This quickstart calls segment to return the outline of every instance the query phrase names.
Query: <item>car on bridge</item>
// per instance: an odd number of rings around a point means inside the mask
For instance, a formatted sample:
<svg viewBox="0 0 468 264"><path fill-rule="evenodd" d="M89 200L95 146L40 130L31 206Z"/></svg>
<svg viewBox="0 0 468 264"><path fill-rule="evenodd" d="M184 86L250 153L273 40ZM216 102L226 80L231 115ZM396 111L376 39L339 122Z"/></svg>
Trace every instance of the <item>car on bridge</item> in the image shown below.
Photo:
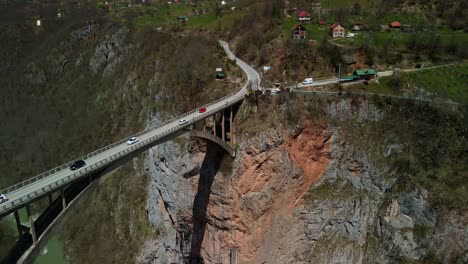
<svg viewBox="0 0 468 264"><path fill-rule="evenodd" d="M199 113L205 113L207 111L206 107L202 107L199 109Z"/></svg>
<svg viewBox="0 0 468 264"><path fill-rule="evenodd" d="M5 202L9 201L9 200L5 195L1 194L0 195L0 204Z"/></svg>
<svg viewBox="0 0 468 264"><path fill-rule="evenodd" d="M138 137L131 137L131 138L127 140L127 145L131 145L137 143L139 141Z"/></svg>
<svg viewBox="0 0 468 264"><path fill-rule="evenodd" d="M179 125L184 125L188 123L189 122L185 119L181 119L179 120L178 121Z"/></svg>
<svg viewBox="0 0 468 264"><path fill-rule="evenodd" d="M85 166L87 164L82 160L78 160L74 162L70 167L71 170L73 171Z"/></svg>

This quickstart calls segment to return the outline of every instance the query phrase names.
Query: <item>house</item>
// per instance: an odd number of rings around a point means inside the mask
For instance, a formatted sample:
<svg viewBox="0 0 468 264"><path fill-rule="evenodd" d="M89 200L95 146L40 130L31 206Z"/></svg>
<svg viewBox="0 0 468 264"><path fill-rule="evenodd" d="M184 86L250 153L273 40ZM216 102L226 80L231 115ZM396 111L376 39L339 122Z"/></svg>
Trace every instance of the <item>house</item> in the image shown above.
<svg viewBox="0 0 468 264"><path fill-rule="evenodd" d="M295 25L291 30L292 35L291 35L293 39L305 39L306 37L306 30L304 26L301 24L299 23Z"/></svg>
<svg viewBox="0 0 468 264"><path fill-rule="evenodd" d="M297 21L302 22L310 22L311 17L309 13L307 11L304 10L300 11L297 15Z"/></svg>
<svg viewBox="0 0 468 264"><path fill-rule="evenodd" d="M215 79L220 80L220 79L224 79L226 77L224 73L222 68L216 68L216 72Z"/></svg>
<svg viewBox="0 0 468 264"><path fill-rule="evenodd" d="M360 69L362 70L358 70L354 71L353 75L356 76L358 76L360 80L367 80L374 79L377 75L377 73L375 69Z"/></svg>
<svg viewBox="0 0 468 264"><path fill-rule="evenodd" d="M353 31L360 31L365 30L367 29L365 25L361 22L358 22L354 23L354 24L352 28Z"/></svg>
<svg viewBox="0 0 468 264"><path fill-rule="evenodd" d="M331 25L329 29L330 29L330 34L333 38L338 37L345 37L345 29L342 23L340 22L335 22L335 23Z"/></svg>
<svg viewBox="0 0 468 264"><path fill-rule="evenodd" d="M389 24L389 28L394 30L398 30L402 27L401 26L400 22L395 21Z"/></svg>
<svg viewBox="0 0 468 264"><path fill-rule="evenodd" d="M326 26L328 24L326 20L319 20L318 22L319 26Z"/></svg>

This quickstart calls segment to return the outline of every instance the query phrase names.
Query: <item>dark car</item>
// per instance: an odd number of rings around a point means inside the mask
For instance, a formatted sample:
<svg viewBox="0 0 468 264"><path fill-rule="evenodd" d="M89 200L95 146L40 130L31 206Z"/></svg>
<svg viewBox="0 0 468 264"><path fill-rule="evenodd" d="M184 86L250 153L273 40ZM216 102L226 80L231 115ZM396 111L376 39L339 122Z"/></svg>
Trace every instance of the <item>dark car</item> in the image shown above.
<svg viewBox="0 0 468 264"><path fill-rule="evenodd" d="M78 169L86 165L86 163L82 160L78 160L74 162L70 167L71 170L73 171Z"/></svg>

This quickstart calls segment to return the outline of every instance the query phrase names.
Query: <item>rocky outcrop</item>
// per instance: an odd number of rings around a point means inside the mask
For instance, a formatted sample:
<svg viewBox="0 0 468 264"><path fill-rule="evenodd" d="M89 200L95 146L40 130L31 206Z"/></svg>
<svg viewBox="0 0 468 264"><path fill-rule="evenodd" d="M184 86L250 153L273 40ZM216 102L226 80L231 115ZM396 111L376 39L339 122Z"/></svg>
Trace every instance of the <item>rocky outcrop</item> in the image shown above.
<svg viewBox="0 0 468 264"><path fill-rule="evenodd" d="M102 76L110 76L114 71L119 63L123 61L123 57L131 47L131 45L127 45L125 41L128 31L129 30L125 28L121 28L117 30L117 31L110 35L106 35L104 39L96 48L93 56L90 61L90 67L91 71L95 74L102 70Z"/></svg>
<svg viewBox="0 0 468 264"><path fill-rule="evenodd" d="M156 250L150 259L142 262L155 263L166 261L180 263L187 259L189 241L201 242L200 256L205 263L390 263L401 261L418 261L432 257L443 262L463 262L468 258L463 250L467 248L466 214L443 210L430 204L428 191L419 189L409 192L394 190L395 183L408 175L393 167L390 160L406 154L407 145L397 134L382 135L381 142L370 147L363 147L361 142L353 142L352 131L345 125L350 121L364 125L378 123L386 114L383 110L363 99L349 99L330 102L326 107L328 114L342 122L326 126L318 122L306 121L294 130L279 127L262 132L253 137L240 138L236 159L232 161L226 160L210 184L211 192L206 212L206 224L202 234L193 229L191 204L194 198L203 153L182 154L174 145L170 149L182 157L168 162L153 155L154 166L151 170L159 176L154 177L150 213L153 224L165 226L161 240L149 242ZM170 143L156 147L159 152L164 150ZM178 197L181 187L186 198ZM175 166L182 160L186 167ZM353 135L357 138L366 135Z"/></svg>

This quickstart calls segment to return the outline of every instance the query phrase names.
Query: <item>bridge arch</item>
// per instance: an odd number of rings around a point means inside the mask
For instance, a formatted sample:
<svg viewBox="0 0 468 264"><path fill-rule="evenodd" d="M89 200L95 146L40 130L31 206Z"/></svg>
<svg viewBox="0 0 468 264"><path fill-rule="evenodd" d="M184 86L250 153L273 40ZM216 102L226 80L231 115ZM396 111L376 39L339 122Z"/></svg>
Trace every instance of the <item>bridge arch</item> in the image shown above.
<svg viewBox="0 0 468 264"><path fill-rule="evenodd" d="M217 144L223 148L230 156L235 157L235 151L225 142L220 138L210 133L204 131L198 130L191 130L189 134L191 138L192 137L196 137L208 140L212 142Z"/></svg>

